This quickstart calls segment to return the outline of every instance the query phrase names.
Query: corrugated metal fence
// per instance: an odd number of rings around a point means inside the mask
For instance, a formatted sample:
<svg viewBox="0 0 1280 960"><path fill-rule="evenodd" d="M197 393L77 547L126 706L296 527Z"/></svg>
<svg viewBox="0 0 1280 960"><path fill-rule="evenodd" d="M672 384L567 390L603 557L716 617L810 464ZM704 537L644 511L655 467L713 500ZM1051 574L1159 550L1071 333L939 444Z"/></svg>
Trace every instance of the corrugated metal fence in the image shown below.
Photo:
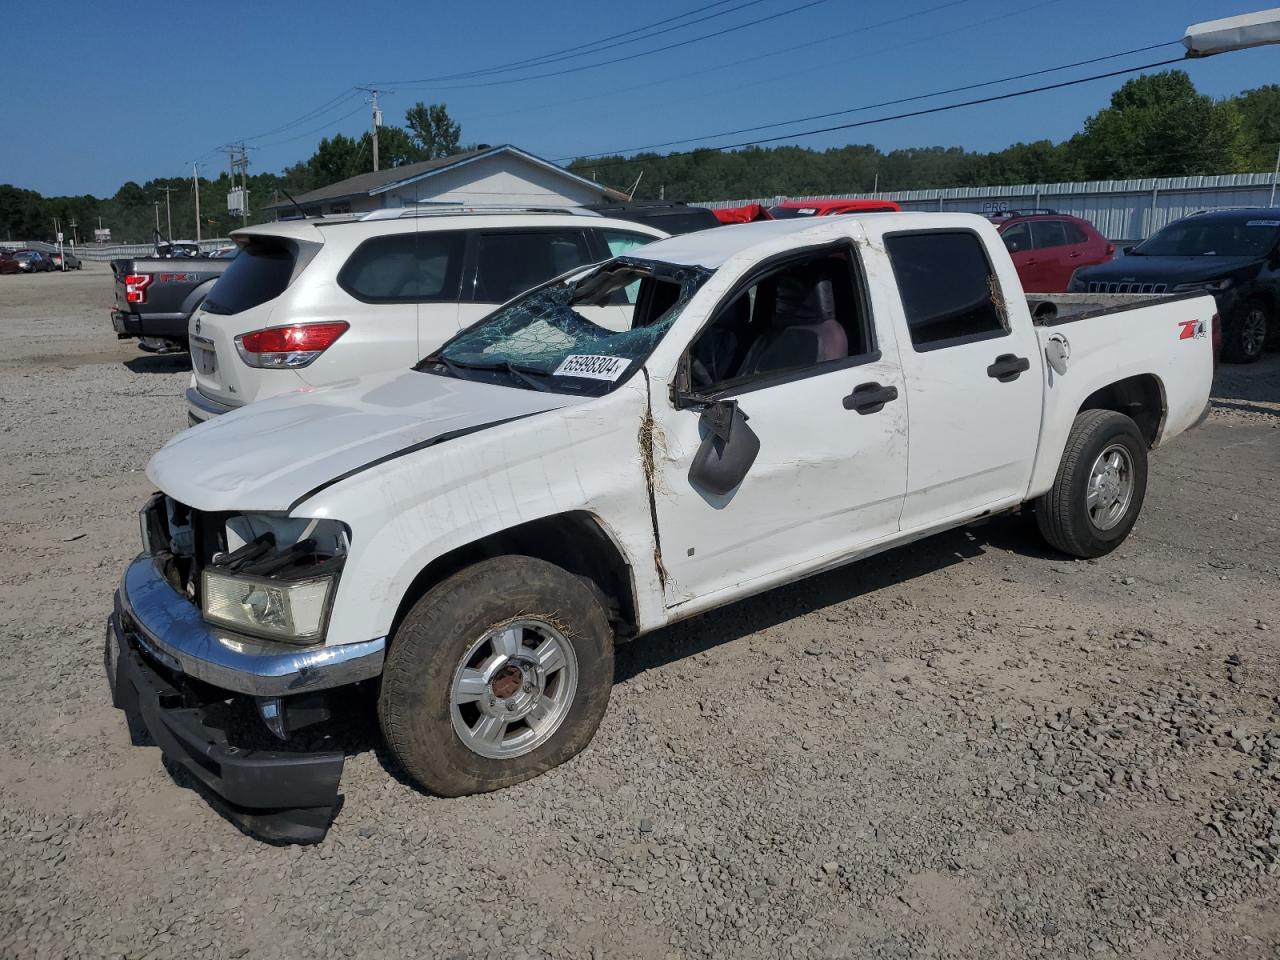
<svg viewBox="0 0 1280 960"><path fill-rule="evenodd" d="M147 242L146 244L111 244L107 245L85 244L75 246L67 245L67 249L83 260L96 261L106 261L117 258L138 258L154 256L155 246ZM58 246L42 241L12 241L0 241L0 249L31 249L51 253L56 252ZM232 245L232 240L225 238L214 238L200 241L200 249L205 252Z"/></svg>
<svg viewBox="0 0 1280 960"><path fill-rule="evenodd" d="M1273 201L1273 175L1255 173L1212 176L934 189L891 192L835 194L811 199L889 199L899 202L904 209L956 212L990 213L1005 209L1047 208L1091 221L1109 240L1134 241L1144 239L1171 222L1199 210L1270 206ZM727 201L701 202L697 205L713 208L737 206L748 203L775 204L786 197L772 197Z"/></svg>

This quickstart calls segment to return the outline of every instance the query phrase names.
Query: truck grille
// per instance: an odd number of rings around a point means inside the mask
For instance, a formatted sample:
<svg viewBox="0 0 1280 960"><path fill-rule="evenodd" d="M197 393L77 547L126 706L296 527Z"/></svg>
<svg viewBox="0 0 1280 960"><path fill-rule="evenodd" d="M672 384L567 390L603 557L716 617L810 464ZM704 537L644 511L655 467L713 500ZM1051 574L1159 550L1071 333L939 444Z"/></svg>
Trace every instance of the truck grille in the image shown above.
<svg viewBox="0 0 1280 960"><path fill-rule="evenodd" d="M200 601L201 572L215 554L226 549L224 524L227 515L205 513L188 507L163 495L157 495L149 501L144 511L144 521L149 532L150 553L162 561L165 575L176 590L198 606ZM174 528L170 518L182 521L181 527Z"/></svg>
<svg viewBox="0 0 1280 960"><path fill-rule="evenodd" d="M1089 285L1089 293L1122 294L1151 294L1156 295L1165 294L1167 287L1167 283L1119 282L1105 282L1091 281Z"/></svg>

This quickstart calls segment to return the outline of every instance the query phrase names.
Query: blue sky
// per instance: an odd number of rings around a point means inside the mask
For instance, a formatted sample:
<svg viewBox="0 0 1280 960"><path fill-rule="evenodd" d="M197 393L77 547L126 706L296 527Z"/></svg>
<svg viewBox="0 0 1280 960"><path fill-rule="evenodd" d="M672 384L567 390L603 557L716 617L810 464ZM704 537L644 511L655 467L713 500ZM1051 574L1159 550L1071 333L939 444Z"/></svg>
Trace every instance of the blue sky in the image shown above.
<svg viewBox="0 0 1280 960"><path fill-rule="evenodd" d="M450 81L437 78L532 58L690 12L710 0L652 0L644 5L578 0L360 5L348 0L199 4L65 0L5 18L0 44L5 81L0 100L0 180L51 194L112 194L123 181L190 174L190 160L200 158L206 173L226 168L218 145L247 138L253 170L276 170L310 154L322 135L358 134L369 127L369 108L351 86L376 83L390 91L381 98L386 123L402 123L405 108L418 100L446 102L468 142L512 143L551 159L646 145L930 92L1049 67L1179 38L1191 22L1260 9L1263 0L819 0L760 0L684 29L531 70ZM883 149L941 144L991 150L1018 141L1066 138L1107 101L1121 77L1000 103L796 140L813 147L870 141ZM1280 79L1280 47L1269 47L1186 64L1198 89L1219 98ZM528 76L629 55L776 14L770 21L650 56L552 77ZM981 91L989 94L1175 56L1171 48ZM746 0L705 9L700 17L732 10Z"/></svg>

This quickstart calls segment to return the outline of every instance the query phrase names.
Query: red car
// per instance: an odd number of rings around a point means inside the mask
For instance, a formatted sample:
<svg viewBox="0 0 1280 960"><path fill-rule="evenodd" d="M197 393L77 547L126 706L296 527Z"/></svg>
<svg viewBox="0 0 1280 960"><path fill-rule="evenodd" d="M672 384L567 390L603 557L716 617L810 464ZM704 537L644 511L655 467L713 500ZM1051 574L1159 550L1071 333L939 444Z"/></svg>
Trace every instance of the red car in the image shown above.
<svg viewBox="0 0 1280 960"><path fill-rule="evenodd" d="M864 199L811 199L809 200L788 200L769 208L768 213L772 219L781 219L835 215L849 213L900 212L901 208L898 203L888 200Z"/></svg>
<svg viewBox="0 0 1280 960"><path fill-rule="evenodd" d="M0 274L16 274L22 272L20 267L17 261L10 252L4 250L0 250Z"/></svg>
<svg viewBox="0 0 1280 960"><path fill-rule="evenodd" d="M1049 210L1009 211L989 217L1003 237L1025 291L1041 293L1066 292L1073 273L1081 267L1104 263L1112 259L1116 249L1087 220Z"/></svg>

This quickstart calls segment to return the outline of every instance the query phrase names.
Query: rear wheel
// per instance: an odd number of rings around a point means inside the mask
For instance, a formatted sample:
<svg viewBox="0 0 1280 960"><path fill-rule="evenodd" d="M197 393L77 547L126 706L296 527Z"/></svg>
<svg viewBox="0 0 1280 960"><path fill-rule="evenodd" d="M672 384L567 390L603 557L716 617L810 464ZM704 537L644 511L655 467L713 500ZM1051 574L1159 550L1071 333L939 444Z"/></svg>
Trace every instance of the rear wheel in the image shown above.
<svg viewBox="0 0 1280 960"><path fill-rule="evenodd" d="M1262 356L1269 330L1270 319L1268 310L1264 304L1258 301L1252 301L1246 305L1242 312L1224 327L1223 360L1234 363L1252 363L1258 361Z"/></svg>
<svg viewBox="0 0 1280 960"><path fill-rule="evenodd" d="M551 563L524 556L503 556L479 563L448 578L418 601L397 630L387 658L379 701L379 718L389 746L406 771L423 787L442 796L458 796L497 789L531 778L573 757L589 743L607 708L613 677L613 636L606 613L587 583Z"/></svg>
<svg viewBox="0 0 1280 960"><path fill-rule="evenodd" d="M1112 410L1085 411L1076 418L1052 488L1035 502L1035 516L1042 535L1050 545L1067 554L1088 558L1105 555L1125 540L1138 518L1145 495L1147 476L1147 446L1134 420Z"/></svg>

